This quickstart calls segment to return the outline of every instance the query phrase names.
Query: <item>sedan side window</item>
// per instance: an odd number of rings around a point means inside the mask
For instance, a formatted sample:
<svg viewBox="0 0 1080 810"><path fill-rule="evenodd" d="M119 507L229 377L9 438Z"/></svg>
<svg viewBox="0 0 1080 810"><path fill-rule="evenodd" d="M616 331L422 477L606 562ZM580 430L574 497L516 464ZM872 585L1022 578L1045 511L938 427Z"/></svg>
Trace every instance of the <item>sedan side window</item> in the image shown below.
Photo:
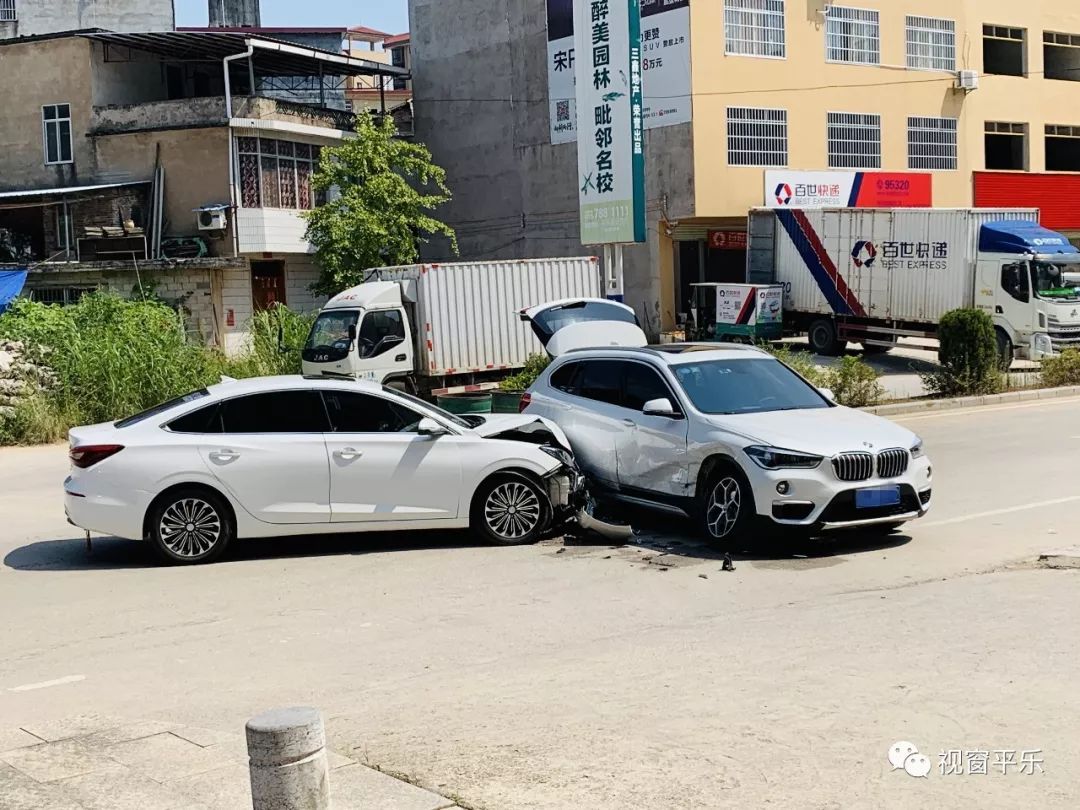
<svg viewBox="0 0 1080 810"><path fill-rule="evenodd" d="M194 411L178 418L168 424L169 430L175 433L204 434L218 434L222 433L221 411L218 402L214 404Z"/></svg>
<svg viewBox="0 0 1080 810"><path fill-rule="evenodd" d="M642 411L647 402L658 399L668 399L674 408L677 404L669 389L656 371L641 363L633 362L623 363L625 367L624 376L624 383L623 406L634 411Z"/></svg>
<svg viewBox="0 0 1080 810"><path fill-rule="evenodd" d="M323 433L329 429L325 408L318 393L310 390L289 390L243 396L221 402L221 415L224 433L235 434Z"/></svg>
<svg viewBox="0 0 1080 810"><path fill-rule="evenodd" d="M578 395L585 398L614 405L621 405L621 365L618 361L604 360L595 360L581 363L583 367L578 379Z"/></svg>
<svg viewBox="0 0 1080 810"><path fill-rule="evenodd" d="M421 415L402 405L384 398L363 394L335 391L325 391L323 395L333 431L341 433L415 433L421 419Z"/></svg>

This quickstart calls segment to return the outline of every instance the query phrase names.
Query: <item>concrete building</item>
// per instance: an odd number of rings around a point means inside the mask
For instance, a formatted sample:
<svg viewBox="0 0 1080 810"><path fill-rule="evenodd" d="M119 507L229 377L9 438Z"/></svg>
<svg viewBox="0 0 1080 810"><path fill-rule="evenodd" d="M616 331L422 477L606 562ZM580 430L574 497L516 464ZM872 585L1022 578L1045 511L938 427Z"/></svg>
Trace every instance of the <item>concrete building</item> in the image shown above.
<svg viewBox="0 0 1080 810"><path fill-rule="evenodd" d="M405 76L379 78L359 77L351 81L346 93L354 111L369 110L376 112L388 111L394 118L400 134L405 137L413 134L412 92L411 80ZM371 50L360 52L366 57L407 70L411 70L411 50L409 33L390 35L362 27L349 28L348 40L350 49L355 50L356 43L366 43Z"/></svg>
<svg viewBox="0 0 1080 810"><path fill-rule="evenodd" d="M265 97L256 90L265 77L394 74L394 68L264 37L234 32L133 34L87 31L0 42L0 61L23 80L5 87L5 115L0 118L0 190L0 262L32 267L27 286L33 296L66 304L87 289L104 286L126 293L150 286L188 312L191 326L204 340L231 350L241 345L252 311L279 302L304 310L319 305L308 289L317 276L301 213L317 203L310 180L321 149L351 137L352 115L334 110Z"/></svg>
<svg viewBox="0 0 1080 810"><path fill-rule="evenodd" d="M862 0L849 6L817 0L642 0L646 107L686 108L690 123L647 122L646 143L649 242L627 250L626 296L652 326L670 330L688 308L690 282L740 280L745 263L746 214L753 206L831 204L970 206L975 205L1036 205L1044 210L1044 224L1080 236L1080 119L1080 5L1073 0L1036 0L1020 4L1006 0ZM558 70L568 64L566 49L553 53L550 45L568 32L551 29L570 6L569 0L493 0L478 11L468 0L410 0L416 133L446 169L455 202L443 213L458 232L464 258L580 254L575 144L561 142L568 90L558 90ZM686 88L658 89L650 74L685 56L690 68ZM674 6L686 7L687 55L682 49L684 35L668 36L654 20Z"/></svg>
<svg viewBox="0 0 1080 810"><path fill-rule="evenodd" d="M105 28L118 31L141 32L171 30L174 26L174 0L0 0L0 39L28 36L89 28Z"/></svg>

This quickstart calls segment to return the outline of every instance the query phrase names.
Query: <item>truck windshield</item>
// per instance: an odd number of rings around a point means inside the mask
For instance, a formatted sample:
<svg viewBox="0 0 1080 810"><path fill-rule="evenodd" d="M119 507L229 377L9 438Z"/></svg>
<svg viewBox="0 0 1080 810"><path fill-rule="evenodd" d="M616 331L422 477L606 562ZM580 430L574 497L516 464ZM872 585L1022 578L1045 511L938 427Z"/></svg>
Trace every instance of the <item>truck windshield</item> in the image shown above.
<svg viewBox="0 0 1080 810"><path fill-rule="evenodd" d="M358 310L326 310L320 314L313 325L302 353L303 360L310 362L337 362L347 357L349 344L349 328L356 326L359 316Z"/></svg>
<svg viewBox="0 0 1080 810"><path fill-rule="evenodd" d="M828 401L815 389L778 360L765 358L706 361L673 365L672 369L677 379L697 409L703 413L728 415L758 413L786 410L821 409L830 407Z"/></svg>
<svg viewBox="0 0 1080 810"><path fill-rule="evenodd" d="M1047 298L1067 298L1071 299L1080 298L1080 291L1074 283L1074 272L1080 268L1076 265L1069 265L1040 261L1032 261L1033 286L1037 296Z"/></svg>

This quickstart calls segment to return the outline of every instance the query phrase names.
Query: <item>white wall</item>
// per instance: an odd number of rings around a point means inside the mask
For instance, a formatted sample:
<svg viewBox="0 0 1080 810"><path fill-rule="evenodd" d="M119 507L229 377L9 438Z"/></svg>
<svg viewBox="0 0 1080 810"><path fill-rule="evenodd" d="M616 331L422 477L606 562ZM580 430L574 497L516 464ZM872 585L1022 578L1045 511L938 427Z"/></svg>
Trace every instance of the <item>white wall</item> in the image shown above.
<svg viewBox="0 0 1080 810"><path fill-rule="evenodd" d="M238 208L235 212L235 224L237 228L240 253L261 253L266 252L303 254L312 252L313 248L305 238L306 224L298 212L283 209L257 208Z"/></svg>

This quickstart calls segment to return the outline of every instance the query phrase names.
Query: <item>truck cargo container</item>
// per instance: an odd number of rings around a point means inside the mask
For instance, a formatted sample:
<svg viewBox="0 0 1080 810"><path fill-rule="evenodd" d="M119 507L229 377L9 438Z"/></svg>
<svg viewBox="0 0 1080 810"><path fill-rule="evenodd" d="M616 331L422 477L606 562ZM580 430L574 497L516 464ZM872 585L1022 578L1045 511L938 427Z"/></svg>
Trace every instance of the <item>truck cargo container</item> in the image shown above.
<svg viewBox="0 0 1080 810"><path fill-rule="evenodd" d="M316 319L303 352L303 374L345 376L391 384L411 392L428 394L435 390L460 385L476 385L500 379L523 367L530 354L544 354L543 346L519 318L521 310L551 300L600 297L602 288L599 262L596 256L506 261L425 264L380 268L369 272L370 280L332 297Z"/></svg>
<svg viewBox="0 0 1080 810"><path fill-rule="evenodd" d="M750 216L747 282L782 285L784 322L787 333L808 335L812 349L821 354L839 354L849 341L861 343L868 352L887 351L902 337L935 338L942 314L958 308L975 307L987 312L994 321L1002 367L1015 359L1041 359L1080 344L1080 290L1066 280L1066 273L1080 270L1080 251L1064 236L1041 227L1035 209L782 209L754 210Z"/></svg>

